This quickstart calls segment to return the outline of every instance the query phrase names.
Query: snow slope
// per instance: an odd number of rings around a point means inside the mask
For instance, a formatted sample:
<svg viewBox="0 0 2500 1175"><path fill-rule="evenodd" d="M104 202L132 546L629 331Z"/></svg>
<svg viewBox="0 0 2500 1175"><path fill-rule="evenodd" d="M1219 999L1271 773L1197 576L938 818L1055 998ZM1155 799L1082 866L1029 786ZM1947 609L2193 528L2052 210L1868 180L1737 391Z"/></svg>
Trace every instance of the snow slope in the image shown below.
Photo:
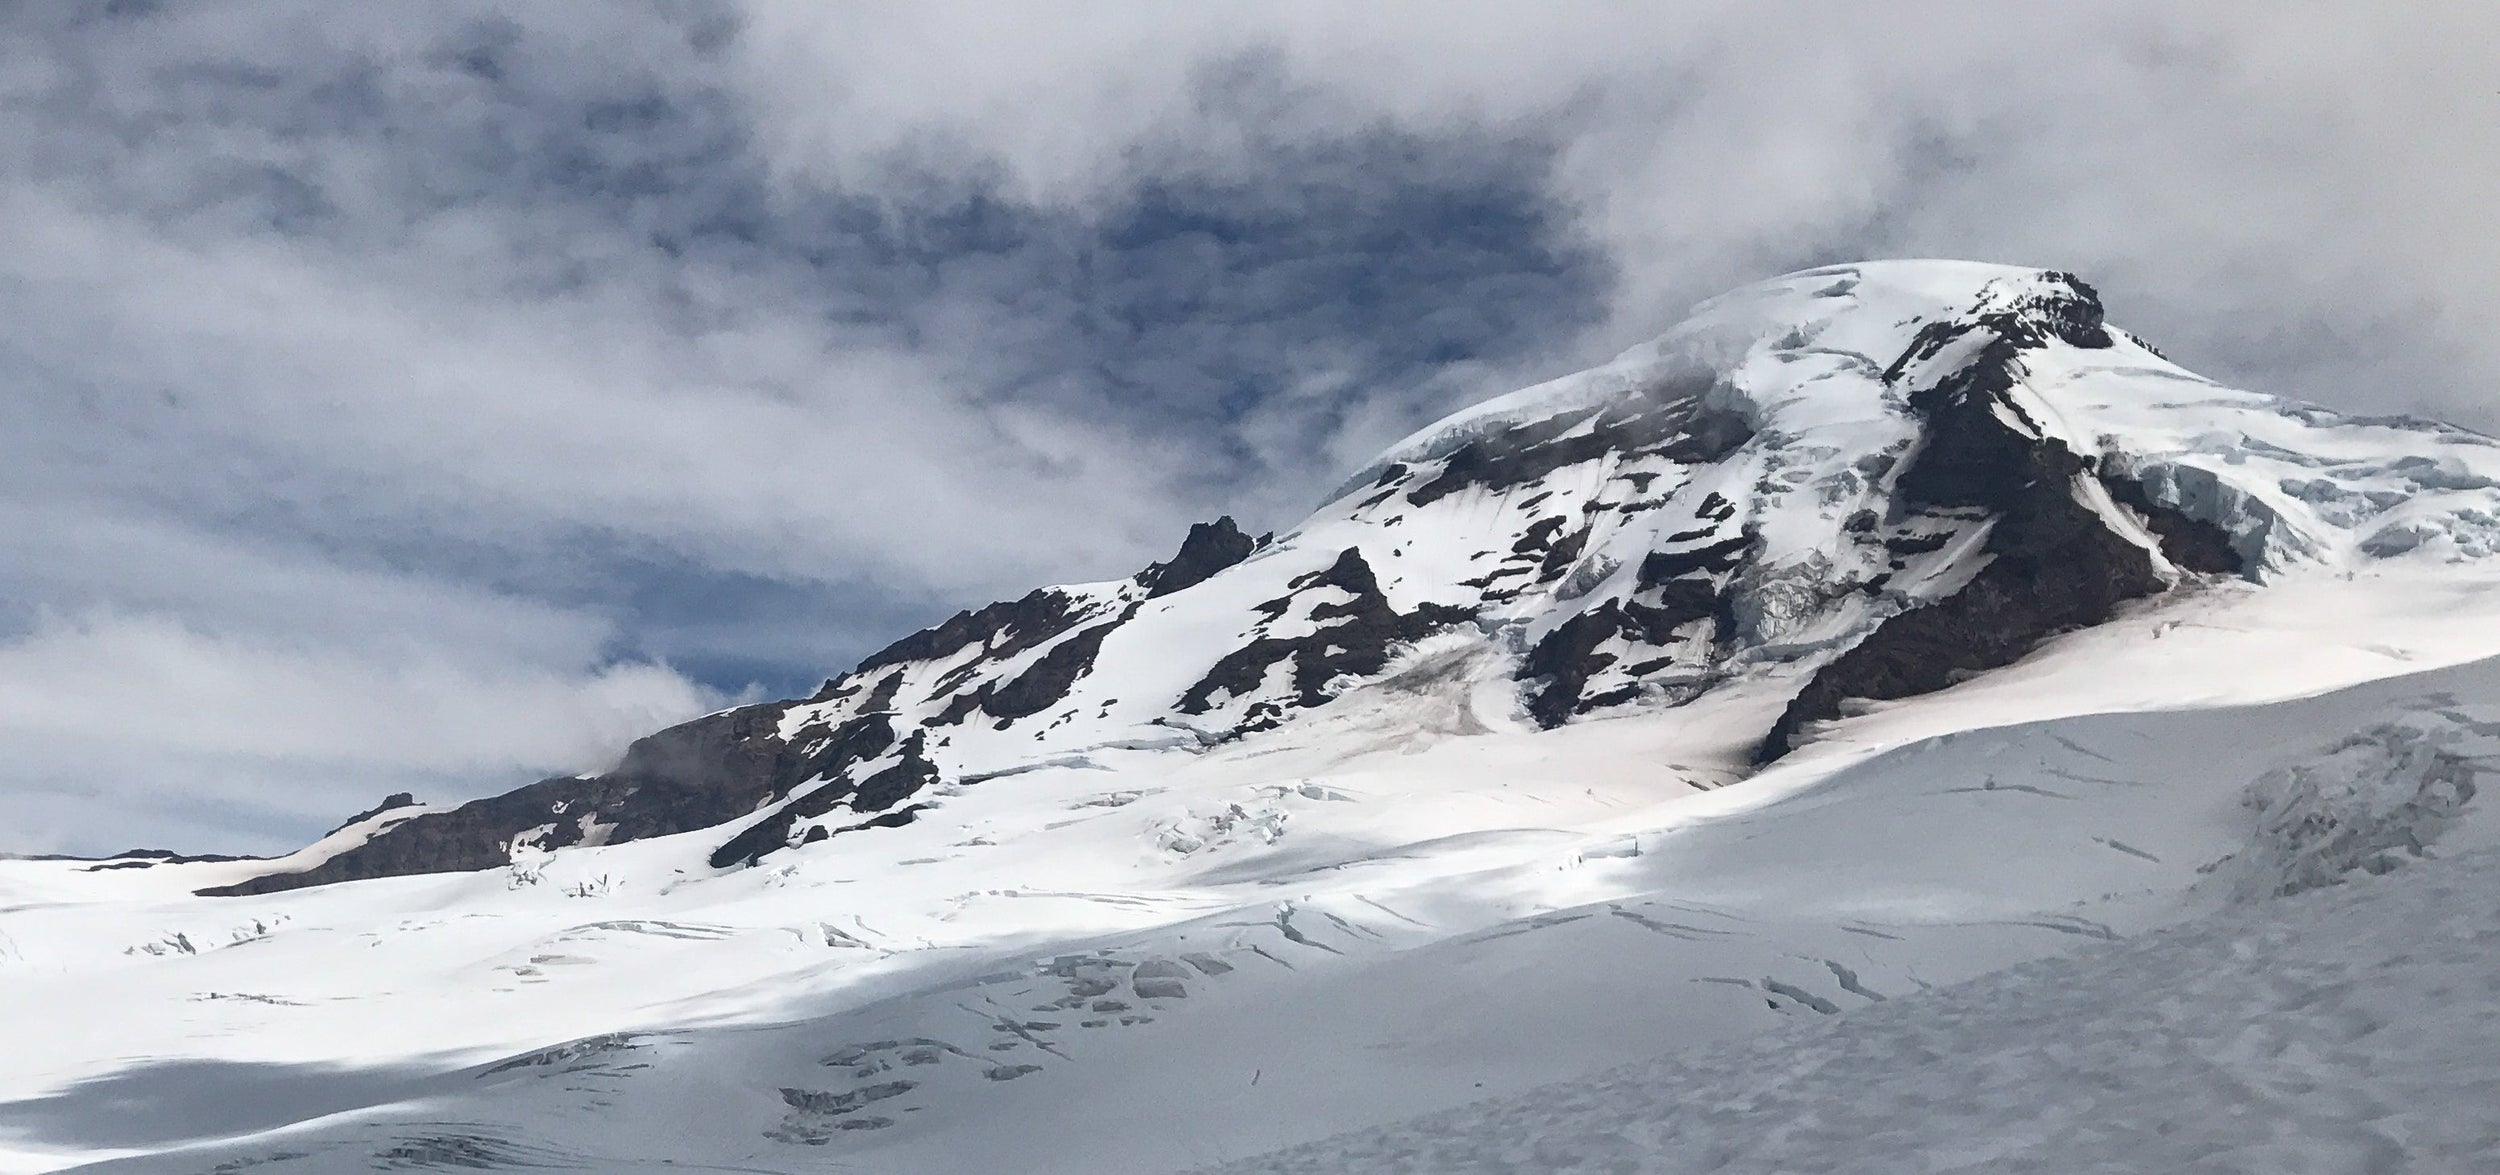
<svg viewBox="0 0 2500 1175"><path fill-rule="evenodd" d="M2500 722L2500 567L2486 560L2491 442L2419 422L2355 421L2197 380L2100 322L2072 278L1956 263L1891 263L1794 275L1704 306L1693 322L1607 368L1492 402L1397 446L1298 529L1261 544L1218 526L1131 580L1047 591L909 638L812 698L731 712L648 741L639 762L459 809L386 809L289 861L0 865L0 1170L416 1169L1160 1171L1224 1161L1844 1011L2369 872L2500 842L2476 782ZM2016 656L1879 700L1838 687L1784 757L1757 769L1763 739L1816 683L1875 684L1903 655L1971 646L1884 637L1899 620L1995 592L1956 624L2002 620ZM2061 549L2130 564L2144 592L2086 599ZM1703 616L1652 633L1638 618L1683 597ZM2092 623L2036 606L2043 600L2102 604ZM357 859L366 879L299 887ZM691 757L708 792L662 768Z"/></svg>
<svg viewBox="0 0 2500 1175"><path fill-rule="evenodd" d="M2500 1170L2500 921L2500 854L2485 852L2394 876L2228 912L2136 939L2009 969L1951 990L1908 997L1839 1018L1649 1062L1221 1168L1235 1175L1365 1172L2074 1172L2485 1172Z"/></svg>
<svg viewBox="0 0 2500 1175"><path fill-rule="evenodd" d="M2228 588L2172 601L2059 643L2019 670L1885 708L1748 782L1707 792L1660 795L1654 772L1681 740L1656 717L1450 738L1409 753L1410 723L1359 716L1301 746L1244 744L1129 800L1094 772L1032 773L1023 803L975 826L917 822L854 852L708 876L693 837L563 852L521 871L368 881L240 900L184 897L179 867L80 874L62 863L8 863L1 1028L14 1043L0 1125L18 1170L131 1154L114 1170L191 1171L250 1159L271 1172L478 1161L575 1169L1160 1170L1224 1160L1852 1008L2232 907L2312 875L2301 863L2339 855L2357 866L2500 843L2488 805L2455 801L2454 780L2500 748L2500 662L2484 660L2313 694L2319 686L2456 655L2458 630L2499 634L2496 582L2440 577L2435 586L2340 578L2289 592ZM2249 666L2289 700L2215 707ZM2290 779L2332 819L2279 820ZM2300 828L2374 830L2339 847ZM2145 671L2113 684L2106 666L2132 653ZM1186 853L1159 838L1176 828L1206 842Z"/></svg>

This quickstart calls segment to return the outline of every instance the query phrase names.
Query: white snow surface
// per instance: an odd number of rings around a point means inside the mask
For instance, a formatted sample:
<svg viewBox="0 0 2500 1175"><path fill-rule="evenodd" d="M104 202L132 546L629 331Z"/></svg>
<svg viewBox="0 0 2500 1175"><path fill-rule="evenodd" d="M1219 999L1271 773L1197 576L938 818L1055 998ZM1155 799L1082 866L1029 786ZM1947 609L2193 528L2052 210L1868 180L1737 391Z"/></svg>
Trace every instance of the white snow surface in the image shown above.
<svg viewBox="0 0 2500 1175"><path fill-rule="evenodd" d="M517 854L508 869L366 881L242 899L190 895L270 870L270 863L0 864L0 1172L427 1169L1151 1172L1231 1161L1495 1097L1504 1122L1551 1121L1555 1158L1515 1159L1532 1139L1395 1126L1292 1159L1304 1168L1680 1170L1690 1156L1802 1166L1849 1115L1912 1112L1837 1086L1880 1062L1870 1040L1935 1053L1893 1098L1969 1087L1975 1113L2054 1097L2052 1053L1998 1050L2000 1083L1959 1075L1956 1018L2016 1025L2030 1012L1998 987L1898 998L2089 947L2071 974L2116 984L2138 934L2150 968L2190 970L2216 940L2282 950L2323 976L2346 905L2487 884L2487 861L2434 872L2429 860L2500 844L2480 773L2500 749L2500 565L2488 560L2500 457L2482 437L2414 422L2358 421L2205 382L2132 342L2026 353L2025 413L2241 540L2265 582L2193 581L1945 692L1866 707L1759 774L1748 756L1808 666L1905 598L1827 606L1766 580L1742 665L1704 690L1539 731L1520 714L1518 648L1723 502L1794 560L1796 586L1840 574L1839 522L1882 491L1856 467L1915 433L1882 371L1922 327L2048 280L2034 271L1923 261L1812 270L1728 296L1612 366L1494 401L1402 443L1300 528L1204 583L1148 601L1132 580L1060 590L1089 617L1138 606L1062 703L1021 721L951 727L935 802L907 826L844 834L724 872L706 863L727 830ZM1205 746L1251 703L1176 719L1173 699L1256 629L1301 635L1336 588L1309 589L1272 617L1258 608L1355 547L1398 609L1443 602L1536 516L1595 518L1579 570L1511 597L1492 624L1431 636L1277 728ZM1749 419L1754 437L1713 463L1583 461L1525 486L1366 506L1365 488L1393 463L1424 476L1471 437L1581 409L1661 379ZM2488 1132L2489 1075L2462 1075L2485 1116L2443 1126L2363 1084L2330 1109L2351 1155L2439 1158ZM2158 1023L2296 1022L2302 1007L2392 1014L2396 1006L2264 986ZM1832 1119L1740 1112L1791 1078L1759 1036L1829 1059ZM2022 1138L1982 1131L1961 1161L2083 1171L2046 1142L2095 1128L2078 1112ZM2223 1098L2303 1064L2299 1038L2249 1029L2253 1060L2181 1095ZM894 667L896 712L925 716L969 652ZM2481 943L2425 920L2416 982ZM1685 1117L1611 1092L1671 1082L1698 1048ZM854 714L858 692L785 714L794 736ZM343 831L279 867L308 868L408 812ZM2320 1087L2246 1092L2253 1113L2347 1095ZM2319 1074L2373 1047L2360 1034L2319 1038ZM2090 991L2037 1003L2093 1015ZM1946 1135L1895 1123L1903 1149ZM2489 1011L2488 979L2454 998Z"/></svg>
<svg viewBox="0 0 2500 1175"><path fill-rule="evenodd" d="M2407 873L2223 914L1810 1024L1655 1060L1221 1168L1228 1175L1336 1175L1340 1173L1799 1172L2487 1172L2500 1169L2500 886L2500 854L2481 852Z"/></svg>

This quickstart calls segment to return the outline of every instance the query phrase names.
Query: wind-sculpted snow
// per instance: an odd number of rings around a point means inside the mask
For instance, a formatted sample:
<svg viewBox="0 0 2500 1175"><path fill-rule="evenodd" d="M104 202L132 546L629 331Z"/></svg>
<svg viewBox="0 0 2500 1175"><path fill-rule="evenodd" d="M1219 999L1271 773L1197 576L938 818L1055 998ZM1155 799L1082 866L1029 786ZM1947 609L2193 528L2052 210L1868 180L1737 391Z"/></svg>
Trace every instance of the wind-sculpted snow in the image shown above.
<svg viewBox="0 0 2500 1175"><path fill-rule="evenodd" d="M595 1169L1157 1171L1241 1157L1788 1024L1852 1019L2000 968L2500 842L2481 774L2500 707L2499 565L2488 561L2500 458L2482 437L2414 422L2351 419L2202 381L2103 320L2090 286L2068 275L1951 263L1885 263L1809 271L1734 293L1614 364L1486 403L1392 448L1296 528L1256 539L1218 521L1132 578L1039 590L908 635L806 698L728 710L647 738L615 769L451 808L391 802L286 859L0 863L0 1172L106 1161L119 1170Z"/></svg>

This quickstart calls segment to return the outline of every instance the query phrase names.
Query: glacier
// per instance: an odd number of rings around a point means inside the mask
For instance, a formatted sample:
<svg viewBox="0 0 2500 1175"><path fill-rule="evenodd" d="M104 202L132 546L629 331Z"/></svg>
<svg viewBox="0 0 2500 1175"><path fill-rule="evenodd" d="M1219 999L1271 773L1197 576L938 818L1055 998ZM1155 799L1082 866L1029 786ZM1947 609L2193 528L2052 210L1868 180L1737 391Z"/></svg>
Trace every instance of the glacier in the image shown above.
<svg viewBox="0 0 2500 1175"><path fill-rule="evenodd" d="M1702 1106L1760 1096L1784 1053L1945 1034L1964 1005L2019 1023L1995 985L2110 972L2129 950L2195 952L2276 914L2479 882L2500 832L2475 784L2500 732L2500 447L2475 433L2417 420L2352 417L2204 380L2103 319L2097 293L2072 274L1909 260L1812 269L1730 293L1609 365L1482 403L1388 448L1295 527L1268 537L1202 525L1173 558L1126 579L1042 589L908 636L808 697L735 708L644 739L617 768L459 805L390 802L280 860L0 861L0 1171L483 1169L1175 1171L1316 1144L1276 1169L1439 1169L1804 1162L1813 1133L1655 1104L1634 1150L1606 1150L1642 1089ZM1557 1150L1520 1158L1518 1128L1542 1120Z"/></svg>

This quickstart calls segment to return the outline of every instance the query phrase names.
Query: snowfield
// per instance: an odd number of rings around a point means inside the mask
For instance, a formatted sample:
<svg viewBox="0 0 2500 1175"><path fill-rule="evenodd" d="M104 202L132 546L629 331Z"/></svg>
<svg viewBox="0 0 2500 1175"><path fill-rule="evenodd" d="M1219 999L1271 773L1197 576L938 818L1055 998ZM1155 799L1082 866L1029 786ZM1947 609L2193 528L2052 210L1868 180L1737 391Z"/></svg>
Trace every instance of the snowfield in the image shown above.
<svg viewBox="0 0 2500 1175"><path fill-rule="evenodd" d="M812 697L713 715L666 749L755 765L737 802L622 767L460 807L389 806L280 862L0 861L0 1172L677 1171L1677 1170L2474 1170L2494 1144L2494 894L2500 827L2485 780L2500 741L2500 445L2442 425L2354 419L2208 383L2099 321L2087 287L2061 275L1957 263L1885 263L1796 274L1705 304L1692 322L1604 368L1489 402L1396 445L1301 526L1261 545L1225 525L1132 579L1046 590L905 639Z"/></svg>
<svg viewBox="0 0 2500 1175"><path fill-rule="evenodd" d="M2500 854L2486 853L2215 915L2176 928L2008 969L1950 990L1917 995L1711 1049L1697 1050L1219 1168L1230 1175L1335 1175L1342 1172L2149 1172L2340 1173L2500 1171L2500 881Z"/></svg>
<svg viewBox="0 0 2500 1175"><path fill-rule="evenodd" d="M2275 971L2265 927L2278 911L2339 908L2342 888L2273 897L2383 868L2364 893L2405 903L2437 856L2500 845L2500 820L2460 782L2500 755L2500 661L2483 660L2317 692L2370 667L2431 664L2499 631L2500 583L2322 580L2303 590L2219 589L2075 635L2007 674L1883 708L1743 784L1658 794L1654 769L1680 740L1652 718L1418 739L1409 732L1464 691L1445 674L1403 704L1107 788L1099 771L1019 776L1020 806L953 827L931 819L850 851L712 876L693 837L570 851L497 873L371 881L239 900L181 894L225 864L86 871L46 862L1 863L0 1016L9 1040L5 1128L13 1169L1186 1170L1712 1043L1872 1017L1868 1032L1930 1040L1929 1081L1969 1081L1952 1063L1962 996L1900 999L2029 961L2188 922L2195 943L2241 943L2240 973L2178 962L2203 985L2080 987L2139 965L2135 953L2090 959L2064 995L2031 970L1980 990L1973 1008L2115 1017L2167 1007L2189 1037L2145 1058L2145 1081L2191 1067L2197 1024L2237 1041L2249 1070L2205 1071L2176 1097L2096 1085L2088 1096L2146 1103L2236 1096L2230 1077L2377 1055L2257 1014L2291 986L2236 985L2226 975ZM1415 1170L1587 1161L1608 1168L1614 1136L1636 1149L1707 1137L1743 1161L1810 1167L1860 1103L1739 1115L1796 1068L1740 1048L1705 1069L1725 1095L1625 1135L1622 1074L1556 1113L1553 1146L1454 1133ZM2465 1032L2489 1011L2490 895L2435 920L2371 920L2375 966L2480 952L2480 974L2449 996L2406 1005L2391 987L2375 1013L2404 1032ZM2453 1132L2396 1136L2416 1156L2489 1128L2492 1101L2460 1091L2436 1107L2374 1086L2325 1082L2305 1097L2350 1100L2287 1137L2325 1138L2379 1100ZM2127 1131L2055 1106L2087 1091L2007 1085L1956 1113L2016 1105L2045 1140ZM2100 1031L1993 1045L2006 1081L2063 1057L2107 1056ZM1355 1169L1418 1149L1413 1133L1348 1142L1298 1169ZM2213 696L2257 666L2269 690L2306 697L2218 707ZM1882 1065L1852 1028L1810 1038L1851 1065ZM2057 1167L2062 1150L2000 1122L2015 1160ZM2488 864L2423 891L2430 904L2488 879ZM2255 1145L2265 1135L2207 1131L2161 1143ZM2313 964L2287 955L2280 983L2308 982ZM1951 1136L1897 1123L1901 1145ZM1659 1149L1656 1170L1712 1151Z"/></svg>

